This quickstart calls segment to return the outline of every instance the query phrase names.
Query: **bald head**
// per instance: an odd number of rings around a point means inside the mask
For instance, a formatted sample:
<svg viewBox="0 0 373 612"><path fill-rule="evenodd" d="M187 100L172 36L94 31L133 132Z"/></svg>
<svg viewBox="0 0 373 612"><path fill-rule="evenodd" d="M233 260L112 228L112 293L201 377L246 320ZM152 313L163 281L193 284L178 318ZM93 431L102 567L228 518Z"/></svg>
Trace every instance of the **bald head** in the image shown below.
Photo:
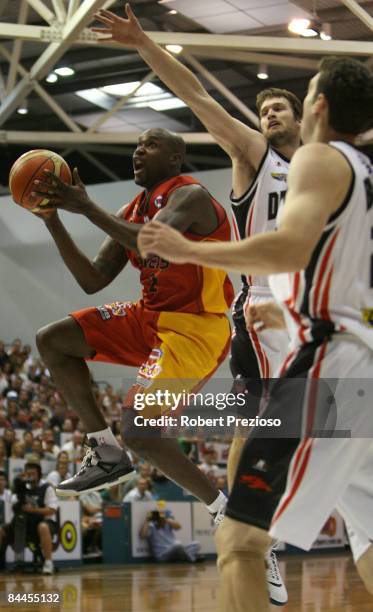
<svg viewBox="0 0 373 612"><path fill-rule="evenodd" d="M183 163L185 159L186 149L184 141L179 135L162 128L152 128L142 133L139 137L137 147L133 154L134 176L136 183L145 187L150 188L161 181L180 174Z"/></svg>
<svg viewBox="0 0 373 612"><path fill-rule="evenodd" d="M170 131L166 129L160 128L153 128L143 132L142 137L143 135L152 136L163 141L168 147L171 152L179 156L179 167L180 171L185 160L186 154L186 146L183 138L176 133Z"/></svg>

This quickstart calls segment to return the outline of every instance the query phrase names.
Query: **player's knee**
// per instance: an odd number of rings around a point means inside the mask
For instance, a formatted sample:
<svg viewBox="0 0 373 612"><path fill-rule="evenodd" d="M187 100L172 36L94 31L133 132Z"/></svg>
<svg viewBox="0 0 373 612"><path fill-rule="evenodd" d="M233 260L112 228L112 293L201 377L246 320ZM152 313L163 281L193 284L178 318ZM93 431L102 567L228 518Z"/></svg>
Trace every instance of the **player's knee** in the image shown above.
<svg viewBox="0 0 373 612"><path fill-rule="evenodd" d="M215 536L215 540L218 556L218 565L220 569L227 561L241 560L264 561L264 556L271 542L271 538L265 531L241 522L234 520L226 516L223 522L216 532Z"/></svg>
<svg viewBox="0 0 373 612"><path fill-rule="evenodd" d="M58 332L55 324L50 324L41 328L37 331L36 338L36 344L40 354L44 355L49 352L55 350L55 342Z"/></svg>
<svg viewBox="0 0 373 612"><path fill-rule="evenodd" d="M43 521L38 524L37 528L39 535L44 534L48 532L49 532L49 528L46 522Z"/></svg>

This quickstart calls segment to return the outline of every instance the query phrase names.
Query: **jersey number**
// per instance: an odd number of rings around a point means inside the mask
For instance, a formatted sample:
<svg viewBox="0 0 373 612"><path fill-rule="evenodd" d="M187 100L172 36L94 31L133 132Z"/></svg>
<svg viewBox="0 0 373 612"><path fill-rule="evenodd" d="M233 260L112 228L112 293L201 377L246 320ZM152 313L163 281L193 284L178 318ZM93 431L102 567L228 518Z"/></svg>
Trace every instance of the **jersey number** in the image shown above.
<svg viewBox="0 0 373 612"><path fill-rule="evenodd" d="M273 192L269 193L268 198L268 221L276 219L280 202L285 198L286 194L286 190L280 192L280 194L277 192Z"/></svg>

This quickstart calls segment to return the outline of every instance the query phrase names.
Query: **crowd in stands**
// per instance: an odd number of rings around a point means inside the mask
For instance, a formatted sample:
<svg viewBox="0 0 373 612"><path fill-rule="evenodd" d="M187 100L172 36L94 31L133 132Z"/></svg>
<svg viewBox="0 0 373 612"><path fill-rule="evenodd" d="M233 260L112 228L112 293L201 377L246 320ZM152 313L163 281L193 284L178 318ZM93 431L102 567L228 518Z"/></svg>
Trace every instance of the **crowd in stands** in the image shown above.
<svg viewBox="0 0 373 612"><path fill-rule="evenodd" d="M43 479L54 487L75 473L85 453L84 444L85 433L78 417L67 405L55 386L48 370L38 356L33 356L31 346L23 343L17 338L8 346L0 339L0 500L5 500L13 483L7 483L9 459L17 459L48 466L48 472L43 471ZM167 480L149 464L132 456L137 473L129 482L99 493L91 493L81 496L83 541L85 552L96 552L100 546L103 505L107 503L117 503L143 500L148 501L158 499L153 483ZM226 492L226 478L224 468L218 464L215 450L206 443L190 438L179 440L184 451L217 486ZM95 396L108 424L120 441L120 421L123 397L109 384L97 384L92 380Z"/></svg>

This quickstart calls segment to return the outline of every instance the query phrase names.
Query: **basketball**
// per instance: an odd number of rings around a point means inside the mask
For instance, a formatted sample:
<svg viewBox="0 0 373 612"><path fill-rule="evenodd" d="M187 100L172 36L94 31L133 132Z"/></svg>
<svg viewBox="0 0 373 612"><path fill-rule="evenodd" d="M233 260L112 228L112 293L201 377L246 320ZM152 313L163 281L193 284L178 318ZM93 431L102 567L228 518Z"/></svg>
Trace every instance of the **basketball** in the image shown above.
<svg viewBox="0 0 373 612"><path fill-rule="evenodd" d="M9 178L9 186L14 202L34 212L42 213L39 208L45 206L49 203L49 198L43 198L31 195L31 192L35 190L34 179L43 180L45 177L43 171L48 170L68 184L72 184L72 177L70 169L68 165L62 157L52 151L40 149L36 149L28 152L19 157L13 165L10 171ZM50 214L50 211L46 211L45 214Z"/></svg>

